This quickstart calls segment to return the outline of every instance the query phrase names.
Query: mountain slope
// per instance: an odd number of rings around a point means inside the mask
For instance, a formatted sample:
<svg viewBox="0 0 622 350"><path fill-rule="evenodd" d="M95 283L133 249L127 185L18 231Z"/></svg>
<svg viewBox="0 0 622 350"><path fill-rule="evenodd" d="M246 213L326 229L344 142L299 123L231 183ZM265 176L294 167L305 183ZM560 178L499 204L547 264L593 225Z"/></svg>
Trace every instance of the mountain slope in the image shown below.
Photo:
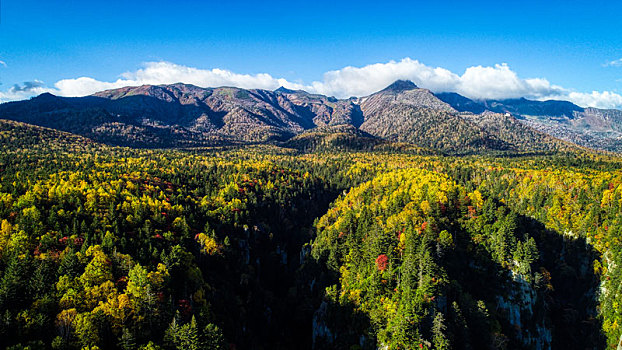
<svg viewBox="0 0 622 350"><path fill-rule="evenodd" d="M293 137L280 145L284 147L291 148L306 152L319 151L386 151L415 154L430 155L440 153L428 148L417 147L410 143L394 142L373 136L351 125L343 124L345 125L333 125L323 126L308 130L300 134Z"/></svg>
<svg viewBox="0 0 622 350"><path fill-rule="evenodd" d="M96 148L102 146L86 138L73 134L43 127L36 126L24 123L0 119L0 151L6 154L19 153L26 149L32 152L42 150L46 151L69 152L84 151L91 148Z"/></svg>
<svg viewBox="0 0 622 350"><path fill-rule="evenodd" d="M549 100L545 101L536 101L528 100L524 98L518 99L496 100L484 101L483 103L484 107L488 110L499 113L510 113L516 115L544 115L554 117L558 117L573 118L575 112L583 112L584 109L570 102L566 101Z"/></svg>
<svg viewBox="0 0 622 350"><path fill-rule="evenodd" d="M428 90L418 88L415 84L403 81L398 81L385 89L360 100L361 109L365 117L365 122L361 125L361 129L375 136L399 142L410 142L418 146L436 149L443 151L450 151L458 149L469 151L475 151L483 148L504 149L505 145L491 143L480 129L456 115L455 110L449 105L440 100Z"/></svg>
<svg viewBox="0 0 622 350"><path fill-rule="evenodd" d="M455 93L447 92L449 93L437 93L434 95L442 101L448 104L453 108L460 112L468 112L476 114L482 113L486 110L485 106L481 103L467 98L459 94Z"/></svg>
<svg viewBox="0 0 622 350"><path fill-rule="evenodd" d="M486 130L489 136L494 138L509 145L511 150L519 152L530 152L537 151L544 152L567 151L576 151L577 147L572 143L558 139L546 133L535 130L510 115L497 113L483 113L478 115L472 114L467 114L463 115L464 119L468 120Z"/></svg>
<svg viewBox="0 0 622 350"><path fill-rule="evenodd" d="M618 152L622 151L622 111L613 109L583 108L567 101L534 101L523 98L518 99L496 100L475 101L455 93L436 93L438 98L460 112L466 112L480 115L486 111L497 113L508 113L517 117L524 125L563 140L594 149Z"/></svg>
<svg viewBox="0 0 622 350"><path fill-rule="evenodd" d="M230 142L257 142L286 139L305 130L321 125L351 123L355 125L360 124L362 118L359 109L349 101L339 101L324 96L308 94L304 92L253 90L226 87L212 89L183 84L130 87L104 91L83 98L67 98L44 94L27 101L12 102L0 105L0 116L6 118L80 134L107 143L146 147L163 147L186 146Z"/></svg>
<svg viewBox="0 0 622 350"><path fill-rule="evenodd" d="M559 150L558 144L547 138L533 137L534 130L514 123L507 124L502 135L487 125L461 114L466 109L486 108L477 103L455 94L444 100L409 81L397 81L384 89L365 97L340 100L330 97L282 88L272 91L256 89L249 90L231 87L203 88L185 84L127 87L99 92L90 96L75 98L59 97L46 93L27 101L10 102L0 105L0 117L78 134L106 144L140 147L191 147L211 145L256 143L286 141L297 135L306 134L306 142L311 140L308 136L318 130L325 135L336 133L349 144L365 145L378 144L372 137L395 142L406 142L418 147L432 149L447 153L462 154L495 151L514 151L537 152ZM526 139L534 142L519 146L514 143ZM347 126L357 132L340 132L342 126Z"/></svg>
<svg viewBox="0 0 622 350"><path fill-rule="evenodd" d="M452 107L461 112L470 112L476 114L480 114L487 110L496 113L509 113L515 115L533 115L572 118L578 112L584 112L585 109L567 101L550 100L544 101L536 101L523 98L515 99L475 101L456 93L437 93L435 96Z"/></svg>
<svg viewBox="0 0 622 350"><path fill-rule="evenodd" d="M418 88L414 85L399 81L385 89L360 100L361 107L366 121L361 125L361 129L375 136L395 141L412 143L420 147L436 149L446 152L463 154L493 151L547 152L570 148L551 137L547 137L536 131L517 122L515 118L497 114L492 116L474 117L458 113L456 108L441 100L428 90ZM526 144L525 140L532 141Z"/></svg>

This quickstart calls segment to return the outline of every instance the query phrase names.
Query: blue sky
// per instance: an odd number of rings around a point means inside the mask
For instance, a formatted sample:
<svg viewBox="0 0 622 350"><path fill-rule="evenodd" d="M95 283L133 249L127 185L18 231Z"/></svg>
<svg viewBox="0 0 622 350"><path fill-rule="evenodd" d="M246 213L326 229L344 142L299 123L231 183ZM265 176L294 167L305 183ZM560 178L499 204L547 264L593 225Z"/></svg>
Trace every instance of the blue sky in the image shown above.
<svg viewBox="0 0 622 350"><path fill-rule="evenodd" d="M580 104L622 108L622 28L620 24L622 1L482 1L473 3L455 2L400 2L332 1L294 2L226 1L210 2L188 1L63 1L1 0L0 51L0 101L23 98L44 91L67 95L88 94L99 88L116 87L123 84L164 83L174 80L203 85L223 84L262 88L287 85L343 97L370 92L393 78L408 78L433 91L451 90L476 98L495 98L525 96L538 99L565 98Z"/></svg>

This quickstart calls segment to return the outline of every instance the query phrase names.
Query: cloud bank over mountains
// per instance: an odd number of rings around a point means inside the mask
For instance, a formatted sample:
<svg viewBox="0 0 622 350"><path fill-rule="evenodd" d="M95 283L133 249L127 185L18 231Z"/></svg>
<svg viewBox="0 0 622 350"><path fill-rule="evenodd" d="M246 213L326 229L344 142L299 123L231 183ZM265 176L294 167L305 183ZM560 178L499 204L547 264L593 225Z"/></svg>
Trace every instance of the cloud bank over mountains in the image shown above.
<svg viewBox="0 0 622 350"><path fill-rule="evenodd" d="M111 82L101 81L88 77L65 79L56 82L53 87L46 87L39 81L25 83L21 86L17 84L8 90L0 93L0 101L24 99L43 92L49 92L63 96L85 96L101 90L148 84L170 84L180 82L205 87L233 86L247 89L254 88L273 90L281 86L291 89L300 89L310 92L343 98L368 95L389 85L397 79L406 79L411 80L420 87L426 88L436 92L455 92L475 100L489 99L526 98L538 100L557 99L570 101L584 107L613 108L622 108L622 95L609 91L579 92L553 84L544 78L522 78L505 63L488 66L470 66L460 75L441 67L432 67L410 58L405 58L399 61L372 64L361 67L348 67L324 73L322 79L307 84L293 82L264 73L258 74L242 74L222 69L204 69L180 65L164 61L146 63L138 70L121 74L119 79Z"/></svg>

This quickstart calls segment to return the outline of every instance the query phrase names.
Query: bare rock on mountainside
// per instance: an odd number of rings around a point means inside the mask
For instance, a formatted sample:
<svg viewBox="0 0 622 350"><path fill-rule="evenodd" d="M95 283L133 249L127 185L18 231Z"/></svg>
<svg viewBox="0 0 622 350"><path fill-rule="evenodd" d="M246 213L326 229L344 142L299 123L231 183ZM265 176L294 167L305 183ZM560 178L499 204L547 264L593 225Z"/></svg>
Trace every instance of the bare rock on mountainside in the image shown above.
<svg viewBox="0 0 622 350"><path fill-rule="evenodd" d="M298 135L324 135L340 129L331 127L346 126L363 132L367 137L349 132L340 136L348 139L348 144L360 144L349 139L363 137L361 144L370 144L370 139L377 138L384 141L409 143L415 147L421 147L452 154L465 154L495 151L508 152L551 152L573 148L532 128L547 132L542 123L561 123L575 131L589 127L599 132L622 130L622 112L591 109L584 109L564 101L531 101L523 99L499 101L474 101L454 93L435 94L408 81L399 80L379 92L360 98L341 99L282 88L273 91L230 87L204 88L181 83L166 85L147 85L102 91L89 96L72 98L55 96L47 93L28 100L0 104L0 117L78 134L106 144L151 148L172 147L192 147L216 145L274 142L284 142ZM532 118L528 125L523 113L547 114L547 117ZM495 116L484 115L489 112L503 113ZM563 134L551 134L563 138ZM321 133L314 132L323 128Z"/></svg>

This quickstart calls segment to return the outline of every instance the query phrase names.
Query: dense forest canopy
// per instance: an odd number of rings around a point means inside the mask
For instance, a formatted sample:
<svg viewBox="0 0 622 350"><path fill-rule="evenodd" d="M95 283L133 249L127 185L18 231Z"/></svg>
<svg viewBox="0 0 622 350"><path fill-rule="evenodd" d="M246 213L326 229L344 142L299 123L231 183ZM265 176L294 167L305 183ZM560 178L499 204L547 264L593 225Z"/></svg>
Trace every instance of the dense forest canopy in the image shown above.
<svg viewBox="0 0 622 350"><path fill-rule="evenodd" d="M20 123L0 121L0 346L15 349L379 349L525 349L616 348L622 336L622 244L622 162L617 157L581 152L542 156L523 155L450 157L391 148L362 152L322 148L310 153L272 146L178 150L144 150L104 146L82 137Z"/></svg>

